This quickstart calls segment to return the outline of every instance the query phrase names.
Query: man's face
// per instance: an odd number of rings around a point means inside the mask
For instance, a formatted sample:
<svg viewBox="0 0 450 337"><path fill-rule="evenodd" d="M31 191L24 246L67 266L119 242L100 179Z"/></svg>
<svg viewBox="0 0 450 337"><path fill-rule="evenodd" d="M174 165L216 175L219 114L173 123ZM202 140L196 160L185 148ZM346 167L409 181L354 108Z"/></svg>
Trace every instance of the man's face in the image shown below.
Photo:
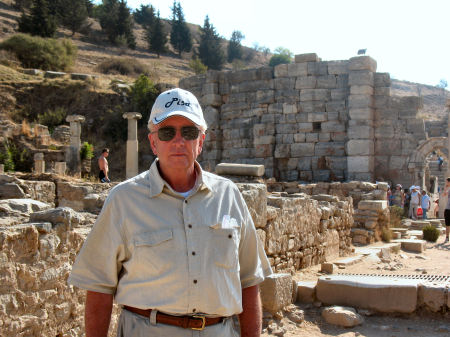
<svg viewBox="0 0 450 337"><path fill-rule="evenodd" d="M104 157L108 157L109 156L109 152L104 152Z"/></svg>
<svg viewBox="0 0 450 337"><path fill-rule="evenodd" d="M184 170L193 167L194 162L201 152L205 135L200 132L197 139L193 140L185 140L181 135L181 127L188 126L197 126L189 120L180 116L174 116L167 119L158 125L154 125L152 131L149 135L150 144L153 151L158 157L160 162L160 167L176 168L177 169ZM161 128L170 126L176 128L176 136L171 140L167 141L163 141L159 139L157 131Z"/></svg>

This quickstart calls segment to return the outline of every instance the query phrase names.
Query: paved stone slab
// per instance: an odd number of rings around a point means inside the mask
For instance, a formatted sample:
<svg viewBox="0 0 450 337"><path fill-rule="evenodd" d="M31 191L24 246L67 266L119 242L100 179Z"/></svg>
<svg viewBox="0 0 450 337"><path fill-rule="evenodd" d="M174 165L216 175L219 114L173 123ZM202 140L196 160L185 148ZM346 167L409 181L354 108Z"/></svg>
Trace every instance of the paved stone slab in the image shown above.
<svg viewBox="0 0 450 337"><path fill-rule="evenodd" d="M387 202L386 200L363 200L358 203L358 209L363 210L383 210L387 208L388 207Z"/></svg>
<svg viewBox="0 0 450 337"><path fill-rule="evenodd" d="M338 266L349 266L355 264L359 262L363 259L363 255L357 255L359 256L346 257L348 258L341 259L337 261L334 261L334 264Z"/></svg>
<svg viewBox="0 0 450 337"><path fill-rule="evenodd" d="M426 248L426 242L425 240L405 239L402 239L398 240L394 240L394 242L400 242L401 244L401 248L412 252L422 253Z"/></svg>
<svg viewBox="0 0 450 337"><path fill-rule="evenodd" d="M345 305L360 308L371 309L380 312L392 313L396 312L401 313L412 313L416 308L417 304L418 284L418 280L400 279L390 279L379 277L366 277L335 275L319 277L316 289L316 295L318 300L328 305Z"/></svg>

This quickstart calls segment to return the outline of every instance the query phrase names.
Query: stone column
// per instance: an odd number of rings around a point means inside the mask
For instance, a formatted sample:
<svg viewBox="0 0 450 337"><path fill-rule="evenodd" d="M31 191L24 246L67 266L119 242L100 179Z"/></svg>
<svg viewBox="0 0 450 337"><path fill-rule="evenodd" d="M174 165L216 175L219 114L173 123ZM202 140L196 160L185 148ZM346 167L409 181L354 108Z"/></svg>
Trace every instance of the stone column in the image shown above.
<svg viewBox="0 0 450 337"><path fill-rule="evenodd" d="M138 151L137 128L137 120L142 118L142 114L135 112L128 112L123 114L123 118L128 120L128 135L126 155L126 178L128 179L137 175L138 173Z"/></svg>
<svg viewBox="0 0 450 337"><path fill-rule="evenodd" d="M45 167L44 154L42 153L35 153L34 156L34 173L36 174L40 174L45 173Z"/></svg>
<svg viewBox="0 0 450 337"><path fill-rule="evenodd" d="M69 171L73 174L80 174L81 170L81 161L80 157L81 141L80 134L81 136L81 123L85 121L85 117L81 115L70 115L66 117L66 121L70 123L70 144L66 152L66 161Z"/></svg>
<svg viewBox="0 0 450 337"><path fill-rule="evenodd" d="M0 164L0 174L4 174L4 164Z"/></svg>
<svg viewBox="0 0 450 337"><path fill-rule="evenodd" d="M439 194L439 218L444 218L444 212L447 204L448 198L448 196L443 194L444 187L443 187ZM448 137L447 135L448 144L447 142L449 156L450 158L450 99L447 99L446 106L447 106L448 114L448 127L447 131ZM447 168L446 175L444 178L444 185L442 186L445 186L446 178L450 176L450 162L447 163ZM448 160L450 159L449 157Z"/></svg>
<svg viewBox="0 0 450 337"><path fill-rule="evenodd" d="M377 65L375 60L368 56L362 56L360 57L354 57L349 60L349 84L350 94L348 100L349 111L348 132L348 141L346 145L347 157L348 180L353 180L374 181L374 80L374 74Z"/></svg>
<svg viewBox="0 0 450 337"><path fill-rule="evenodd" d="M66 167L66 162L55 162L55 173L59 175L65 175Z"/></svg>

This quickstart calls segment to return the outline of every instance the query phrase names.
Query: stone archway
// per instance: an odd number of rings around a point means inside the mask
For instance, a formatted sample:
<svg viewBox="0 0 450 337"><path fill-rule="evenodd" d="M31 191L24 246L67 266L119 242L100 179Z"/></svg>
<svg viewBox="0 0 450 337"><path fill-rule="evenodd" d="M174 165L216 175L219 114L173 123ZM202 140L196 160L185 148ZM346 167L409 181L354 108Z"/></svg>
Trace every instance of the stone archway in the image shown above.
<svg viewBox="0 0 450 337"><path fill-rule="evenodd" d="M423 187L425 186L427 166L426 159L427 155L433 151L440 149L443 154L448 161L449 156L448 151L448 137L432 137L425 141L419 144L419 145L410 156L408 160L408 171L412 174L413 178L412 184L417 185Z"/></svg>

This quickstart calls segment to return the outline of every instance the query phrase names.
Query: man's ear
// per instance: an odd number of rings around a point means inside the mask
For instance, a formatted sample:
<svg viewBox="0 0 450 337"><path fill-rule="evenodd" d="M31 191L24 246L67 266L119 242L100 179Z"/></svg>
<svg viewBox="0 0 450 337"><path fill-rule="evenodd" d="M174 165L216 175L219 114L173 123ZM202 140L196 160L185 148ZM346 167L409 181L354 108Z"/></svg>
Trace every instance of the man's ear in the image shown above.
<svg viewBox="0 0 450 337"><path fill-rule="evenodd" d="M149 132L148 137L150 144L150 146L154 154L156 155L156 145L155 138L154 138L152 133L150 133Z"/></svg>

